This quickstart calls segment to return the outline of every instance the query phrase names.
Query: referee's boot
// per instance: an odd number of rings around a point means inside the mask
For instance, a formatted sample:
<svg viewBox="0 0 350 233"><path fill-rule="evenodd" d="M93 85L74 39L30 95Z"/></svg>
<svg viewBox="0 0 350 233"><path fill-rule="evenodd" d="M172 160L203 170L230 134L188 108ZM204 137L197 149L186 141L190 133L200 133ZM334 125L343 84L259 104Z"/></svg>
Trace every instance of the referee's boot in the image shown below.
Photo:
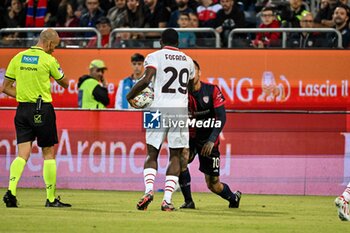
<svg viewBox="0 0 350 233"><path fill-rule="evenodd" d="M7 205L5 206L9 208L12 207L18 207L18 205L17 201L16 196L12 195L11 191L9 189L5 194L3 198L4 203Z"/></svg>
<svg viewBox="0 0 350 233"><path fill-rule="evenodd" d="M59 195L57 199L56 197L53 202L50 202L47 198L46 202L45 207L70 207L73 205L66 203L64 203L60 201L60 199Z"/></svg>
<svg viewBox="0 0 350 233"><path fill-rule="evenodd" d="M153 200L153 192L151 191L143 195L137 204L137 209L140 210L147 210L148 206Z"/></svg>
<svg viewBox="0 0 350 233"><path fill-rule="evenodd" d="M186 202L182 204L179 208L182 209L195 209L195 203L192 201L188 201L190 202Z"/></svg>
<svg viewBox="0 0 350 233"><path fill-rule="evenodd" d="M237 191L233 194L235 194L235 199L232 201L230 201L229 208L239 208L241 196L243 194L239 191Z"/></svg>

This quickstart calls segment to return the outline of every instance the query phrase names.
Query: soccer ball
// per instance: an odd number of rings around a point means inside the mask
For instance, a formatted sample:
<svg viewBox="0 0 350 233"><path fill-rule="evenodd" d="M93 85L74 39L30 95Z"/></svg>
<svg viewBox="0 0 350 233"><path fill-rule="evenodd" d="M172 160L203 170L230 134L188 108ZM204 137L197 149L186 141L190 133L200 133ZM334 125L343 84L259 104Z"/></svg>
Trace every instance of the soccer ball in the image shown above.
<svg viewBox="0 0 350 233"><path fill-rule="evenodd" d="M135 97L134 96L135 104L136 105L141 108L146 108L144 107L150 106L154 98L154 93L152 89L148 87L147 87L142 91Z"/></svg>

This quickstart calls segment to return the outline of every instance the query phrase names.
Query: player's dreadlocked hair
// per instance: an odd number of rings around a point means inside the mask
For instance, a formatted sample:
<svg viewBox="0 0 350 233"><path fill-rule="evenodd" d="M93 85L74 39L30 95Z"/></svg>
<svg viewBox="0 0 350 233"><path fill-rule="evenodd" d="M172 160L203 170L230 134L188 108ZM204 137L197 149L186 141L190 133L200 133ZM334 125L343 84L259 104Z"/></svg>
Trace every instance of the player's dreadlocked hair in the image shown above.
<svg viewBox="0 0 350 233"><path fill-rule="evenodd" d="M178 44L178 35L177 31L171 28L167 28L169 29L164 30L161 37L162 43L165 45L173 46L177 46Z"/></svg>

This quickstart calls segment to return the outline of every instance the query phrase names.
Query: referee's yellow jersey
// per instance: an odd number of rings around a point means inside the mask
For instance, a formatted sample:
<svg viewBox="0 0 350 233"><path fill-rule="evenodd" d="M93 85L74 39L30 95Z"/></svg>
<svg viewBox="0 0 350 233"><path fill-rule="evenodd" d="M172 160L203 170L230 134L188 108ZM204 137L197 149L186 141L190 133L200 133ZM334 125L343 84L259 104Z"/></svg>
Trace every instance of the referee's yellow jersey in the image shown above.
<svg viewBox="0 0 350 233"><path fill-rule="evenodd" d="M41 95L44 102L52 102L52 98L50 88L50 77L52 77L56 80L61 80L65 76L57 60L51 55L47 53L40 47L33 46L31 48L21 52L12 58L6 70L5 78L16 82L16 98L17 102L24 102L35 103L39 95Z"/></svg>

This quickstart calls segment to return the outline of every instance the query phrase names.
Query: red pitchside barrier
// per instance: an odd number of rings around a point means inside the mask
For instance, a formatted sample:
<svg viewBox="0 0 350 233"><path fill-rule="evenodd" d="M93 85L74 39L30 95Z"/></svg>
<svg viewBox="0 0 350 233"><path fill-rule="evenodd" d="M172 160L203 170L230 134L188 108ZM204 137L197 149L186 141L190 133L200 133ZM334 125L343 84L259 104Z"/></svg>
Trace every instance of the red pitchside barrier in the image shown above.
<svg viewBox="0 0 350 233"><path fill-rule="evenodd" d="M245 193L282 194L315 195L337 195L342 191L350 176L350 166L349 155L350 151L349 114L306 114L284 113L228 113L226 126L221 136L221 177L223 181L229 183L233 189L239 189ZM142 170L146 149L141 112L113 111L102 111L56 110L58 128L60 143L56 146L58 170L58 188L125 190L143 190ZM15 137L13 118L16 110L7 110L1 109L0 114L0 187L7 187L9 167L16 154ZM42 157L35 145L33 154L28 162L22 179L19 184L20 187L42 187ZM196 158L190 168L192 176L193 191L207 191L203 175L198 170L198 162ZM156 189L163 189L168 153L165 143L160 156L158 175L156 181Z"/></svg>

